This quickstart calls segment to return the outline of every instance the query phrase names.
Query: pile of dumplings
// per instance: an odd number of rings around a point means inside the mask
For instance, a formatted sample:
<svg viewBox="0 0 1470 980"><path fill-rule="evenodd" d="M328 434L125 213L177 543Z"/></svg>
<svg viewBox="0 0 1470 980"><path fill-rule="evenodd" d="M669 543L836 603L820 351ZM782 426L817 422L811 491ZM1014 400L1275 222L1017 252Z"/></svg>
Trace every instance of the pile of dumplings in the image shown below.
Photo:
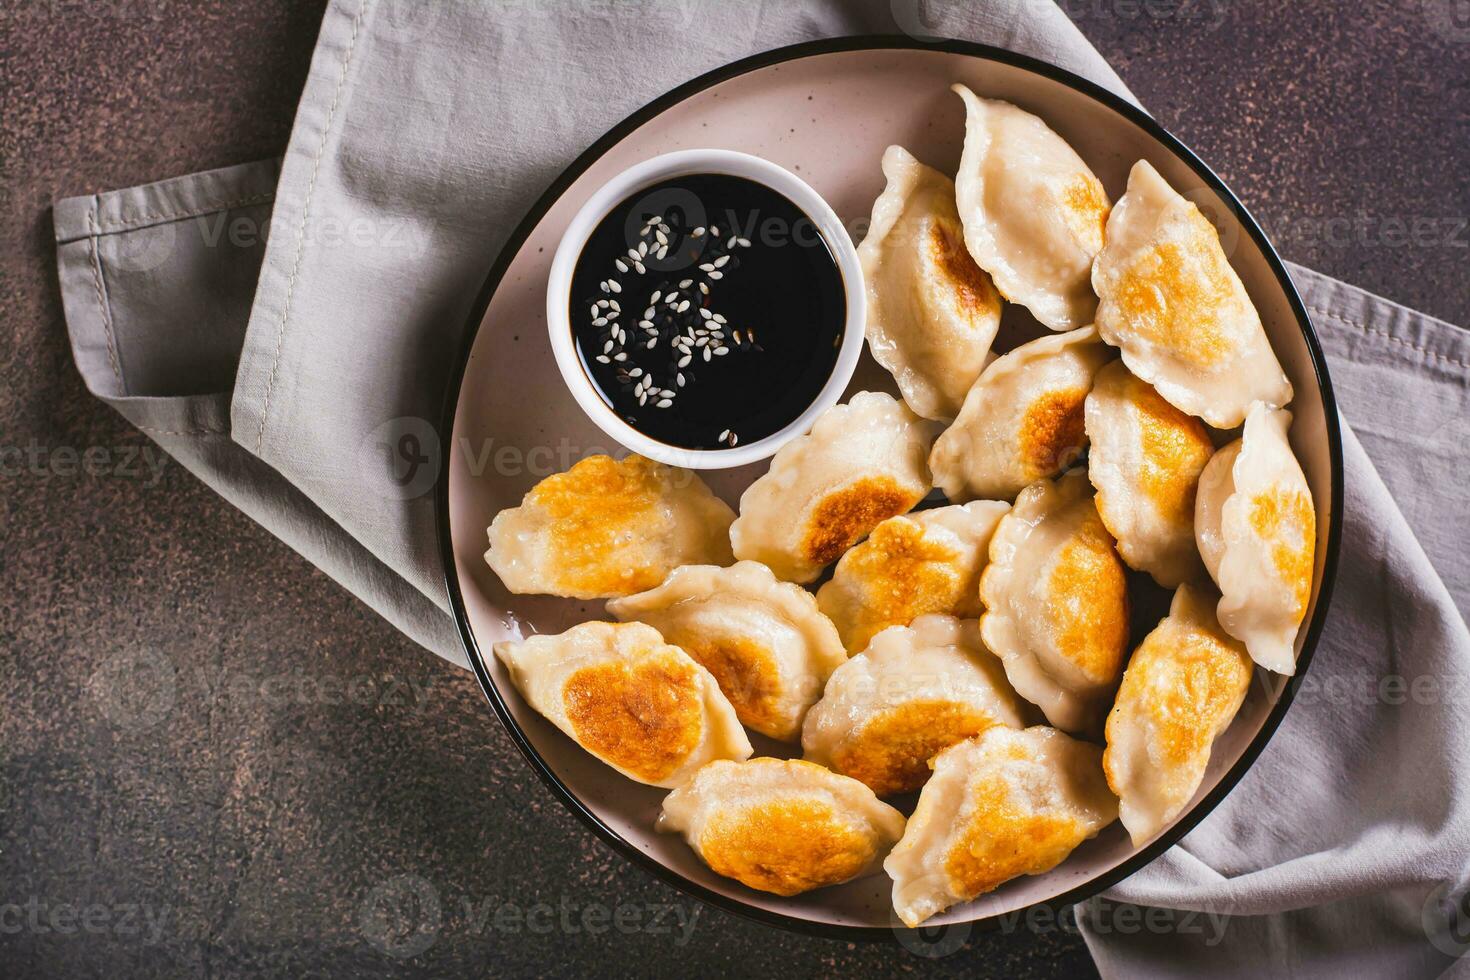
<svg viewBox="0 0 1470 980"><path fill-rule="evenodd" d="M1254 666L1289 675L1312 588L1316 532L1313 496L1288 441L1292 389L1212 225L1146 161L1136 163L1116 204L1075 151L1035 115L955 86L968 111L963 155L954 181L895 145L881 159L886 182L860 250L868 294L867 342L903 397L862 391L780 450L732 511L694 474L639 458L591 457L541 483L491 524L487 560L509 591L607 600L608 620L494 647L526 701L589 752L630 779L668 789L658 829L682 835L711 869L756 890L788 896L886 870L897 916L910 927L1020 875L1044 874L1118 818L1138 846L1162 832L1188 805L1203 781L1213 744L1243 704ZM1130 652L1130 568L1174 592L1168 613ZM1049 333L995 357L991 350L1005 302L1025 307ZM802 759L754 758L749 732L801 750ZM937 489L945 504L914 510Z"/></svg>

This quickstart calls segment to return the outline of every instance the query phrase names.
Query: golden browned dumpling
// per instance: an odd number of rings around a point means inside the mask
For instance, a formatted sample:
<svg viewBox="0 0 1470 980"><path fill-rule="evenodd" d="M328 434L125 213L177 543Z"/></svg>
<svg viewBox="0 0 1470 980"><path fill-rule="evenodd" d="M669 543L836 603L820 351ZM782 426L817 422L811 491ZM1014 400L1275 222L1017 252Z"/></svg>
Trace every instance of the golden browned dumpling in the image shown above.
<svg viewBox="0 0 1470 980"><path fill-rule="evenodd" d="M1215 616L1216 595L1206 589L1185 584L1176 591L1168 616L1144 639L1129 661L1116 701L1108 717L1103 765L1109 785L1120 798L1120 815L1136 846L1144 844L1175 818L1194 795L1204 776L1215 738L1228 727L1245 698L1252 673L1252 662L1243 645L1224 632Z"/></svg>
<svg viewBox="0 0 1470 980"><path fill-rule="evenodd" d="M609 602L607 610L619 619L646 622L712 672L743 724L772 738L795 741L807 710L820 696L829 674L847 657L834 625L820 612L812 594L792 583L778 581L770 570L756 562L741 561L730 567L688 566L675 570L658 588Z"/></svg>
<svg viewBox="0 0 1470 980"><path fill-rule="evenodd" d="M818 590L817 603L836 625L850 654L865 649L872 637L889 626L906 625L927 612L974 619L981 611L978 589L979 573L988 559L989 541L999 520L1010 508L1008 503L993 501L976 501L969 504L937 508L892 518L877 526L867 541L853 548L839 560L831 580Z"/></svg>
<svg viewBox="0 0 1470 980"><path fill-rule="evenodd" d="M896 626L879 633L867 649L836 669L822 697L807 715L802 738L805 758L862 781L881 797L917 790L929 776L929 762L939 751L997 724L1024 727L1031 712L1008 683L1001 662L983 646L976 623L941 615L926 615L915 619L910 627Z"/></svg>
<svg viewBox="0 0 1470 980"><path fill-rule="evenodd" d="M1083 405L1098 370L1114 355L1091 327L1036 339L1010 351L987 366L966 397L958 418L936 441L928 461L936 484L952 502L976 499L1010 499L1034 481L1058 474L1073 464L1087 446Z"/></svg>
<svg viewBox="0 0 1470 980"><path fill-rule="evenodd" d="M746 759L753 750L727 698L721 693L713 676L678 647L665 643L658 631L642 623L584 623L558 635L537 635L518 642L497 642L493 652L506 665L513 683L529 704L585 749L631 779L668 789L680 785L705 763L715 759Z"/></svg>
<svg viewBox="0 0 1470 980"><path fill-rule="evenodd" d="M750 485L740 500L740 515L729 529L735 557L762 562L783 580L804 583L815 580L826 566L868 535L882 520L911 510L931 489L927 459L936 425L923 420L889 394L867 391L854 395L848 403L831 407L816 420L810 433L787 444L774 456L768 472Z"/></svg>
<svg viewBox="0 0 1470 980"><path fill-rule="evenodd" d="M1106 224L1105 245L1092 266L1091 281L1099 300L1095 325L1105 341L1120 348L1129 370L1152 385L1162 397L1181 410L1221 429L1240 425L1253 400L1280 407L1291 401L1293 389L1274 353L1258 313L1222 247L1217 231L1196 205L1174 190L1147 161L1139 160L1131 170L1126 194L1117 202Z"/></svg>
<svg viewBox="0 0 1470 980"><path fill-rule="evenodd" d="M900 146L889 146L881 163L888 186L874 203L869 231L859 248L868 298L866 334L872 356L893 375L909 407L925 418L952 421L984 364L1000 322L1002 302L988 275L977 266L967 250L955 200L953 181L920 162Z"/></svg>
<svg viewBox="0 0 1470 980"><path fill-rule="evenodd" d="M1314 579L1316 516L1312 491L1289 443L1292 413L1257 402L1250 408L1241 438L1218 451L1202 472L1196 504L1195 537L1206 567L1223 594L1217 612L1225 631L1244 642L1256 664L1287 676L1295 672L1297 635L1309 605Z"/></svg>
<svg viewBox="0 0 1470 980"><path fill-rule="evenodd" d="M1199 476L1215 450L1204 424L1167 403L1151 386L1131 374L1121 361L1113 361L1099 372L1086 402L1086 429L1091 445L1088 460L1089 477L1097 491L1096 504L1103 523L1117 540L1120 556L1132 568L1148 572L1161 585L1172 588L1189 579L1202 578L1205 571L1195 544L1194 511Z"/></svg>
<svg viewBox="0 0 1470 980"><path fill-rule="evenodd" d="M488 530L487 562L511 592L554 595L577 598L605 598L632 594L656 586L672 569L685 564L729 564L733 559L726 534L735 514L695 474L632 455L620 462L601 454L581 460L568 471L545 478L528 493L520 506L499 512Z"/></svg>
<svg viewBox="0 0 1470 980"><path fill-rule="evenodd" d="M865 785L807 762L760 758L742 762L713 762L701 769L688 784L666 796L657 829L681 834L713 871L758 890L786 896L844 882L873 871L903 832L904 818L898 811L879 801Z"/></svg>
<svg viewBox="0 0 1470 980"><path fill-rule="evenodd" d="M1027 306L1039 321L1058 332L1089 324L1097 303L1089 282L1091 266L1102 245L1109 202L1103 186L1077 153L1042 119L1010 103L980 97L961 84L951 87L965 101L967 118L963 152L955 180L958 212L963 222L967 247L979 266L990 273L999 292L1009 301Z"/></svg>
<svg viewBox="0 0 1470 980"><path fill-rule="evenodd" d="M1003 659L1010 682L1021 695L1040 707L1054 726L1071 732L1092 733L1098 729L1121 674L1128 643L1129 607L1124 568L1115 551L1113 538L1100 521L1085 474L1075 470L1056 481L1041 481L1023 490L1009 514L1002 518L991 541L990 562L981 576L980 595L987 609L980 622L985 644Z"/></svg>
<svg viewBox="0 0 1470 980"><path fill-rule="evenodd" d="M902 921L912 928L952 905L971 900L1022 874L1043 874L1060 864L1077 846L1117 819L1117 802L1104 780L1098 746L1073 739L1051 728L1036 727L1020 730L999 726L943 751L934 761L934 775L925 785L902 839L883 864L894 881L893 905Z"/></svg>

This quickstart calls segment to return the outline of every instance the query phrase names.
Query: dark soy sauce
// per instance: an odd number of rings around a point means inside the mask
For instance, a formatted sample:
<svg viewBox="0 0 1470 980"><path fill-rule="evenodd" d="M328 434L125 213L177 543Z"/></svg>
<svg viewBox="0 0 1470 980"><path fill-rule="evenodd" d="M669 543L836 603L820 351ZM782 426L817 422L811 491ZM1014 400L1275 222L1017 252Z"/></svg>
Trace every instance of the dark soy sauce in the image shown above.
<svg viewBox="0 0 1470 980"><path fill-rule="evenodd" d="M834 370L847 312L841 271L815 222L782 194L752 180L720 174L699 174L672 179L638 192L616 206L594 229L576 264L570 289L572 330L582 366L605 402L628 424L653 439L682 449L715 449L754 442L791 424L814 401Z"/></svg>

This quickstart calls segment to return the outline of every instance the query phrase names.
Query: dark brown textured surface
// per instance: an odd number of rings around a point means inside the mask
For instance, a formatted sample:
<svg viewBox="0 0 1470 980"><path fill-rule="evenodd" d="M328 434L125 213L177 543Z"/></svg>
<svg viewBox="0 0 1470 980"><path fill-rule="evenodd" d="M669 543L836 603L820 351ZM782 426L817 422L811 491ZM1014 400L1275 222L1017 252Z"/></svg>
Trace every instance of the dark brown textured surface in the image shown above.
<svg viewBox="0 0 1470 980"><path fill-rule="evenodd" d="M117 187L279 153L285 144L322 3L12 0L0 10L0 171L5 221L0 253L0 447L22 450L5 456L0 534L0 974L7 976L627 973L690 976L727 973L1072 976L1089 968L1080 939L1052 926L983 938L931 964L907 952L801 939L702 910L614 858L560 807L522 764L467 676L440 665L175 466L131 476L123 457L152 445L85 392L70 361L55 280L48 207L51 196ZM1221 172L1278 240L1285 255L1460 323L1470 322L1470 169L1470 21L1459 1L1293 3L1074 1L1064 5L1153 112ZM106 449L109 461L82 474L66 452Z"/></svg>

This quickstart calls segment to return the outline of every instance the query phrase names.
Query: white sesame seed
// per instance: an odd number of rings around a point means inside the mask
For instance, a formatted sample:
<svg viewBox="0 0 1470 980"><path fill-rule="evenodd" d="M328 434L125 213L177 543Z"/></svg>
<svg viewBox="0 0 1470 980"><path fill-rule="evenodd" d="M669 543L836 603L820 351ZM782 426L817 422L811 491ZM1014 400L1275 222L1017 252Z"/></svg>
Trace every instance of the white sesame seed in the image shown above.
<svg viewBox="0 0 1470 980"><path fill-rule="evenodd" d="M709 340L708 336L701 336L696 339L695 344L700 347L706 346Z"/></svg>
<svg viewBox="0 0 1470 980"><path fill-rule="evenodd" d="M657 337L653 337L655 338L649 340L646 346L647 349L652 349L656 347L657 343Z"/></svg>
<svg viewBox="0 0 1470 980"><path fill-rule="evenodd" d="M701 263L698 268L702 271L706 272L710 272L714 270L715 266L710 263Z"/></svg>
<svg viewBox="0 0 1470 980"><path fill-rule="evenodd" d="M639 257L647 256L648 252L648 246L647 242L640 242L637 249Z"/></svg>
<svg viewBox="0 0 1470 980"><path fill-rule="evenodd" d="M633 264L637 273L641 275L646 273L646 267L642 263L635 260Z"/></svg>
<svg viewBox="0 0 1470 980"><path fill-rule="evenodd" d="M679 299L677 294L671 294L666 297L666 305L672 306L676 305Z"/></svg>
<svg viewBox="0 0 1470 980"><path fill-rule="evenodd" d="M638 403L641 407L646 404L647 396L641 393L637 397Z"/></svg>
<svg viewBox="0 0 1470 980"><path fill-rule="evenodd" d="M729 429L727 429L722 431L718 437L718 441L724 442L730 437L731 433Z"/></svg>
<svg viewBox="0 0 1470 980"><path fill-rule="evenodd" d="M629 266L620 259L615 259L614 262L619 271L625 273L629 271Z"/></svg>
<svg viewBox="0 0 1470 980"><path fill-rule="evenodd" d="M650 304L656 304L663 294L661 290L656 290L650 298Z"/></svg>
<svg viewBox="0 0 1470 980"><path fill-rule="evenodd" d="M748 248L751 247L751 241L747 238L742 237L737 239L739 246Z"/></svg>
<svg viewBox="0 0 1470 980"><path fill-rule="evenodd" d="M610 352L615 345L614 341L610 340L604 344L603 353L606 354Z"/></svg>
<svg viewBox="0 0 1470 980"><path fill-rule="evenodd" d="M727 249L733 249L736 245L739 239L735 236L732 236L728 241L726 245Z"/></svg>
<svg viewBox="0 0 1470 980"><path fill-rule="evenodd" d="M635 249L630 248L628 251L627 256L630 260L635 261L640 257L640 253Z"/></svg>
<svg viewBox="0 0 1470 980"><path fill-rule="evenodd" d="M658 408L669 408L672 404L672 399L665 398L660 400L656 403Z"/></svg>
<svg viewBox="0 0 1470 980"><path fill-rule="evenodd" d="M712 315L712 319L719 324L727 324L727 319L722 315L717 313Z"/></svg>
<svg viewBox="0 0 1470 980"><path fill-rule="evenodd" d="M690 300L682 300L675 309L676 311L681 313L687 311L691 305Z"/></svg>
<svg viewBox="0 0 1470 980"><path fill-rule="evenodd" d="M710 311L706 309L701 307L698 311L702 319L706 320L710 319L712 315Z"/></svg>
<svg viewBox="0 0 1470 980"><path fill-rule="evenodd" d="M681 357L677 363L678 368L682 368L687 367L692 359L691 355L686 353L683 357ZM679 376L682 379L682 375ZM682 386L682 380L680 381Z"/></svg>
<svg viewBox="0 0 1470 980"><path fill-rule="evenodd" d="M655 237L660 245L668 245L668 239L666 233L661 230L655 231Z"/></svg>
<svg viewBox="0 0 1470 980"><path fill-rule="evenodd" d="M693 284L693 280L685 278L679 282L679 289L686 289Z"/></svg>
<svg viewBox="0 0 1470 980"><path fill-rule="evenodd" d="M666 257L668 250L668 245L663 245L657 250L656 257L661 260Z"/></svg>
<svg viewBox="0 0 1470 980"><path fill-rule="evenodd" d="M646 319L653 317L656 311L654 306L652 305L646 308L643 314L643 318Z"/></svg>
<svg viewBox="0 0 1470 980"><path fill-rule="evenodd" d="M680 373L676 373L676 383L678 387L683 387L685 383L685 378L681 371Z"/></svg>
<svg viewBox="0 0 1470 980"><path fill-rule="evenodd" d="M710 234L717 238L721 235L718 227L710 227Z"/></svg>
<svg viewBox="0 0 1470 980"><path fill-rule="evenodd" d="M607 317L599 317L593 320L592 325L595 327L599 327L607 325L608 321Z"/></svg>
<svg viewBox="0 0 1470 980"><path fill-rule="evenodd" d="M643 329L648 330L653 329L654 326L651 320L645 318L639 321L638 326Z"/></svg>
<svg viewBox="0 0 1470 980"><path fill-rule="evenodd" d="M615 280L610 279L608 282L613 293L621 293L621 285Z"/></svg>
<svg viewBox="0 0 1470 980"><path fill-rule="evenodd" d="M700 283L699 287L701 291L705 295L709 295L709 286L705 283Z"/></svg>
<svg viewBox="0 0 1470 980"><path fill-rule="evenodd" d="M723 274L718 271L713 271L708 274L710 279L714 280L718 280L722 278Z"/></svg>
<svg viewBox="0 0 1470 980"><path fill-rule="evenodd" d="M707 345L703 350L703 359L707 362L711 360L711 350Z"/></svg>
<svg viewBox="0 0 1470 980"><path fill-rule="evenodd" d="M595 318L599 316L600 305L594 303L591 308L591 316Z"/></svg>
<svg viewBox="0 0 1470 980"><path fill-rule="evenodd" d="M601 291L605 293L609 291L609 287L607 281L603 281L599 283L599 287Z"/></svg>
<svg viewBox="0 0 1470 980"><path fill-rule="evenodd" d="M620 362L626 361L627 357L626 353L620 352L612 356L614 360Z"/></svg>
<svg viewBox="0 0 1470 980"><path fill-rule="evenodd" d="M599 355L594 359L597 361L604 364L609 364L610 360L607 356L603 355Z"/></svg>
<svg viewBox="0 0 1470 980"><path fill-rule="evenodd" d="M714 267L721 268L729 262L730 256L726 255L718 258L713 262Z"/></svg>
<svg viewBox="0 0 1470 980"><path fill-rule="evenodd" d="M633 367L628 373L630 377L636 378L642 375L642 369L638 367Z"/></svg>
<svg viewBox="0 0 1470 980"><path fill-rule="evenodd" d="M690 235L695 238L702 237L705 233L706 229L702 226L695 228Z"/></svg>
<svg viewBox="0 0 1470 980"><path fill-rule="evenodd" d="M729 353L729 348L724 346L719 347L715 348L714 352L716 356L721 356L725 355Z"/></svg>

